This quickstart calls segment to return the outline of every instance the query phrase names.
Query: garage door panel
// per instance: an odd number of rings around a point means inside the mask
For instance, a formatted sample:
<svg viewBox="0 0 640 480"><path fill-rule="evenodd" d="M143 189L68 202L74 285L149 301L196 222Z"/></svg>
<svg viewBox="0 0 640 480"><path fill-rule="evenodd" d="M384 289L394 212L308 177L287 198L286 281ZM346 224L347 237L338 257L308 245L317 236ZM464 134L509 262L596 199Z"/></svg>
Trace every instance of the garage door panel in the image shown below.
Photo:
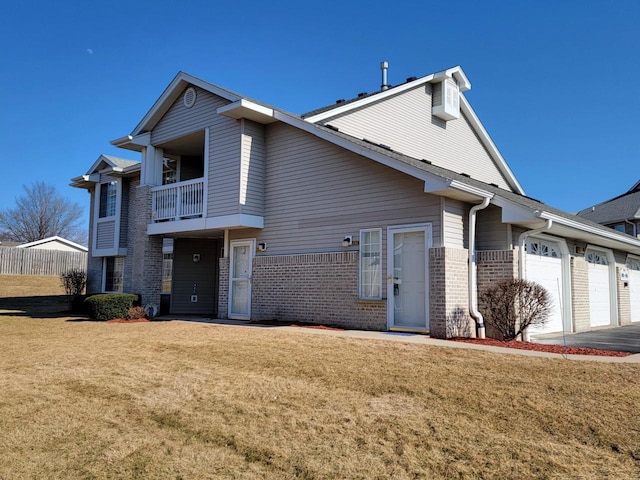
<svg viewBox="0 0 640 480"><path fill-rule="evenodd" d="M629 270L629 290L630 296L631 318L631 322L640 322L640 271L634 270Z"/></svg>
<svg viewBox="0 0 640 480"><path fill-rule="evenodd" d="M608 265L593 264L589 263L589 295L590 317L590 324L592 327L603 326L611 325L611 297L610 292L609 269Z"/></svg>
<svg viewBox="0 0 640 480"><path fill-rule="evenodd" d="M552 303L551 310L548 320L544 325L532 327L528 330L530 334L554 333L563 331L561 291L563 291L562 286L562 258L548 257L532 254L526 254L526 278L543 286L548 292L551 298Z"/></svg>

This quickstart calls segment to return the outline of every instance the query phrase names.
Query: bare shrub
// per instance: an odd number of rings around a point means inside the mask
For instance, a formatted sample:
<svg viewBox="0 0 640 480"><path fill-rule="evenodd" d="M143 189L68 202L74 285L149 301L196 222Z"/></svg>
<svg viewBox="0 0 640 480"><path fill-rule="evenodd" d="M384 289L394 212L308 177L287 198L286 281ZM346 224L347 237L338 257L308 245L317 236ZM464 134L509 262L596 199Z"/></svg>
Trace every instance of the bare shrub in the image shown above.
<svg viewBox="0 0 640 480"><path fill-rule="evenodd" d="M482 304L481 311L486 322L501 334L503 340L514 340L530 326L544 325L550 315L552 303L550 295L546 289L537 283L525 280L512 279L503 281L485 290L480 296Z"/></svg>
<svg viewBox="0 0 640 480"><path fill-rule="evenodd" d="M87 277L86 272L80 269L70 269L70 270L63 272L60 277L64 288L67 295L75 297L82 295L86 286Z"/></svg>
<svg viewBox="0 0 640 480"><path fill-rule="evenodd" d="M133 306L135 307L131 307L128 311L128 318L131 319L139 319L146 318L146 311L144 307L140 306Z"/></svg>
<svg viewBox="0 0 640 480"><path fill-rule="evenodd" d="M457 307L447 316L446 325L446 338L463 337L470 337L471 335L470 321L465 309Z"/></svg>

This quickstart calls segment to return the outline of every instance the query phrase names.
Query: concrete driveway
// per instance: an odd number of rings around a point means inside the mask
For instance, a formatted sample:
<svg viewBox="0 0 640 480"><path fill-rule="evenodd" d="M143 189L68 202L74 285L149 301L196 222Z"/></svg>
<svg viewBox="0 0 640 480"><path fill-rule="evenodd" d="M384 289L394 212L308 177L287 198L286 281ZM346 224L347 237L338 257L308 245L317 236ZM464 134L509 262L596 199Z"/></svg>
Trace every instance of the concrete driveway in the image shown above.
<svg viewBox="0 0 640 480"><path fill-rule="evenodd" d="M620 327L599 329L587 332L579 333L568 333L563 336L562 334L545 334L532 337L532 342L538 343L563 345L592 348L636 353L640 353L640 324L633 324Z"/></svg>

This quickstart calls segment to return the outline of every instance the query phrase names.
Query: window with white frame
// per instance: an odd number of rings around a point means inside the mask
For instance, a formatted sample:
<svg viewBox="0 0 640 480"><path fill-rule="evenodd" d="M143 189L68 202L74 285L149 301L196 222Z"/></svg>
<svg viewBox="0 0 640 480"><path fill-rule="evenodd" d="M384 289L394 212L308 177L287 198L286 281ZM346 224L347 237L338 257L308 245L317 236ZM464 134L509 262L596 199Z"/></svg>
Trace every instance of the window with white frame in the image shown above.
<svg viewBox="0 0 640 480"><path fill-rule="evenodd" d="M163 253L162 280L162 289L161 293L171 293L172 281L173 257L173 253Z"/></svg>
<svg viewBox="0 0 640 480"><path fill-rule="evenodd" d="M116 211L117 185L115 181L111 182L103 183L100 186L100 197L99 214L99 218L103 218L113 216L115 215Z"/></svg>
<svg viewBox="0 0 640 480"><path fill-rule="evenodd" d="M625 225L623 224L615 224L613 228L617 231L623 233L625 233Z"/></svg>
<svg viewBox="0 0 640 480"><path fill-rule="evenodd" d="M105 257L103 262L104 288L105 292L121 293L123 290L123 281L124 257Z"/></svg>
<svg viewBox="0 0 640 480"><path fill-rule="evenodd" d="M377 229L368 229L360 231L359 281L359 298L364 299L382 299L382 229Z"/></svg>

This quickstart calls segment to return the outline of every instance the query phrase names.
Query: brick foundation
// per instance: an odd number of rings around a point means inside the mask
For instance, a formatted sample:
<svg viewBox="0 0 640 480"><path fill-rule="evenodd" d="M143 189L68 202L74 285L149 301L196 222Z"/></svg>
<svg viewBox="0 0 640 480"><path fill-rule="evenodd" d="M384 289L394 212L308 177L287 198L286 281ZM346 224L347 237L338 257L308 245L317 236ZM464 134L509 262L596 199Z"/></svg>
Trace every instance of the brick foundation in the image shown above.
<svg viewBox="0 0 640 480"><path fill-rule="evenodd" d="M469 299L468 294L468 250L443 247L429 249L429 262L430 284L429 298L430 302L430 335L437 338L449 338L457 336L475 336L475 323L469 315L468 310Z"/></svg>
<svg viewBox="0 0 640 480"><path fill-rule="evenodd" d="M252 280L252 319L258 321L263 320L298 321L368 330L386 330L386 301L358 301L358 252L338 252L331 253L267 256L254 257ZM223 288L222 279L228 276L228 260L226 275L221 261L220 306L228 304L222 298L223 290L228 291L228 286Z"/></svg>
<svg viewBox="0 0 640 480"><path fill-rule="evenodd" d="M229 276L230 258L219 258L219 278L218 301L218 318L225 319L228 317L228 304L229 282Z"/></svg>

